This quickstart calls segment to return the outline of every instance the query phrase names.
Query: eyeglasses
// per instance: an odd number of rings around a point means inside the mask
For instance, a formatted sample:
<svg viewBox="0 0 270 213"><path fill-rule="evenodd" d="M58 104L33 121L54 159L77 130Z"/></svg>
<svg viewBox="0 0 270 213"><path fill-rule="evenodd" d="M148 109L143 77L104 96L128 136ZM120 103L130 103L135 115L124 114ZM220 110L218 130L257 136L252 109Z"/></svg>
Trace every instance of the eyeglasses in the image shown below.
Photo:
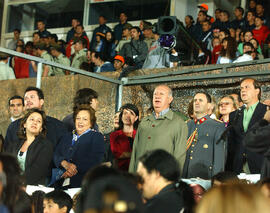
<svg viewBox="0 0 270 213"><path fill-rule="evenodd" d="M223 105L226 106L230 105L232 103L228 102L222 102L218 104L219 107Z"/></svg>

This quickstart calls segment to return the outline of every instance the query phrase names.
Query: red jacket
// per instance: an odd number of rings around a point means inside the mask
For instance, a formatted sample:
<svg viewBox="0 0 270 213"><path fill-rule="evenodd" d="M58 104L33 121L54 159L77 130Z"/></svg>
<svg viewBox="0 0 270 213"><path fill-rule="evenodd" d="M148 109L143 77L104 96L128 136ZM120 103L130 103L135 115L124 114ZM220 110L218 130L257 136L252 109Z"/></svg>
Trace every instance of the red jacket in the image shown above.
<svg viewBox="0 0 270 213"><path fill-rule="evenodd" d="M16 78L29 78L29 67L30 61L25 59L21 58L15 56L14 59L14 70Z"/></svg>
<svg viewBox="0 0 270 213"><path fill-rule="evenodd" d="M219 46L215 46L212 52L211 63L212 64L216 64L217 61L222 47L222 45L217 45Z"/></svg>
<svg viewBox="0 0 270 213"><path fill-rule="evenodd" d="M120 159L119 159L123 152L132 152L132 147L133 143L134 142L130 143L129 139L122 130L118 130L116 131L111 133L110 136L110 142L111 150L114 156L114 157L117 161L117 165L120 170L123 170L128 171L130 160L130 158ZM133 132L132 139L134 140L136 134L136 130L133 130Z"/></svg>
<svg viewBox="0 0 270 213"><path fill-rule="evenodd" d="M253 34L253 38L254 38L258 41L260 45L262 45L266 39L270 31L269 31L268 27L263 25L260 29L256 29L256 28L252 30Z"/></svg>

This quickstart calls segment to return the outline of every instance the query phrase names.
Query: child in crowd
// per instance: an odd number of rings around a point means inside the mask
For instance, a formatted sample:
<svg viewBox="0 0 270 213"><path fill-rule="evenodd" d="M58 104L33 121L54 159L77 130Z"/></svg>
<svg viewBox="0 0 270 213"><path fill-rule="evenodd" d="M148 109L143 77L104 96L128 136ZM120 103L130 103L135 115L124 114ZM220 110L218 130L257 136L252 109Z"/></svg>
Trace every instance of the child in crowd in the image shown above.
<svg viewBox="0 0 270 213"><path fill-rule="evenodd" d="M51 192L46 194L44 198L43 205L44 209L44 213L69 213L72 207L73 203L73 202L71 198L68 194L61 190L55 190Z"/></svg>

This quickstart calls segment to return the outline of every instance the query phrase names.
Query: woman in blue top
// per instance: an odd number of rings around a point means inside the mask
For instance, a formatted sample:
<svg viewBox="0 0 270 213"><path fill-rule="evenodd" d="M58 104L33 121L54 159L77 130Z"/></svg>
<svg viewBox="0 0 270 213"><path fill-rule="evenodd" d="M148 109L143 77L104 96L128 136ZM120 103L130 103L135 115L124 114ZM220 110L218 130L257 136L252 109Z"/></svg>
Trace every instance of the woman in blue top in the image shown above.
<svg viewBox="0 0 270 213"><path fill-rule="evenodd" d="M58 169L57 174L61 180L61 185L69 188L80 187L83 178L85 174L88 170L101 163L103 158L105 149L104 144L104 138L102 134L92 129L96 121L95 112L89 105L80 105L75 109L74 114L75 130L71 133L65 135L57 146L54 155L54 163Z"/></svg>

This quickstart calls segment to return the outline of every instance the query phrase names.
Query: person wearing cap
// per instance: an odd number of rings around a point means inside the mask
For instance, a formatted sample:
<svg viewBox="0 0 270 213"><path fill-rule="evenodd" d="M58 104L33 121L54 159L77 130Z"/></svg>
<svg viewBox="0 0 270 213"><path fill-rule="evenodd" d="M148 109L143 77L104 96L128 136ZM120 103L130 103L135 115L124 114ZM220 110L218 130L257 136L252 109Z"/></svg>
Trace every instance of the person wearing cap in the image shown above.
<svg viewBox="0 0 270 213"><path fill-rule="evenodd" d="M131 35L130 30L131 32L132 25L128 23L126 23L123 27L122 35L122 39L118 42L118 45L117 45L115 50L119 53L125 43L129 43L131 40Z"/></svg>
<svg viewBox="0 0 270 213"><path fill-rule="evenodd" d="M51 54L54 58L54 60L55 62L65 66L70 66L70 61L66 56L62 54L60 45L54 44L56 45L51 46L50 51L51 49ZM68 74L68 71L64 70L60 68L55 67L54 69L54 73L52 74L57 75L63 75Z"/></svg>
<svg viewBox="0 0 270 213"><path fill-rule="evenodd" d="M104 17L106 16L100 15L98 21L99 22L99 26L96 28L94 30L92 36L93 34L90 44L90 50L93 51L94 51L93 44L95 44L96 40L96 36L97 32L99 32L105 35L107 33L105 32L111 31L111 28L106 25L107 19Z"/></svg>
<svg viewBox="0 0 270 213"><path fill-rule="evenodd" d="M209 8L208 5L203 3L204 4L198 5L198 7L200 10L201 11L205 11L207 13ZM211 22L212 23L215 21L214 18L207 14L207 20Z"/></svg>
<svg viewBox="0 0 270 213"><path fill-rule="evenodd" d="M121 12L119 18L119 24L117 24L114 28L115 39L117 43L122 39L122 34L123 28L127 22L127 16L125 12Z"/></svg>
<svg viewBox="0 0 270 213"><path fill-rule="evenodd" d="M119 126L118 130L111 133L110 136L110 144L112 153L116 162L116 167L121 170L128 171L130 160L133 144L134 139L136 134L136 132L139 122L139 111L138 109L135 105L131 104L125 104L125 105L121 107L121 112L119 116Z"/></svg>
<svg viewBox="0 0 270 213"><path fill-rule="evenodd" d="M53 60L52 56L48 53L46 49L46 45L43 43L39 43L35 45L36 52L37 56L41 57L41 58L46 60L49 61L53 61ZM42 77L44 77L51 76L53 73L53 68L51 66L44 64L43 67L42 73ZM35 66L33 66L33 68L36 72L37 71L37 67Z"/></svg>
<svg viewBox="0 0 270 213"><path fill-rule="evenodd" d="M75 68L80 69L80 67L83 62L87 62L87 51L86 46L87 44L85 39L81 38L74 40L74 48L75 52L71 65L71 67Z"/></svg>
<svg viewBox="0 0 270 213"><path fill-rule="evenodd" d="M155 41L154 36L152 29L152 27L153 27L151 22L147 22L145 21L143 28L143 32L144 40L146 43L148 47L148 50L154 41Z"/></svg>
<svg viewBox="0 0 270 213"><path fill-rule="evenodd" d="M132 38L130 42L125 44L124 45L120 52L120 55L124 57L127 57L133 59L133 66L130 67L133 67L135 69L141 69L146 58L148 51L147 45L144 41L140 39L141 32L139 27L132 27L131 32L131 38Z"/></svg>
<svg viewBox="0 0 270 213"><path fill-rule="evenodd" d="M15 79L15 75L13 69L7 64L8 62L9 55L5 53L1 53L0 51L0 80L2 80Z"/></svg>
<svg viewBox="0 0 270 213"><path fill-rule="evenodd" d="M125 63L125 61L123 57L119 55L116 55L114 58L114 65L113 63L116 72L120 74L122 73L123 67Z"/></svg>

